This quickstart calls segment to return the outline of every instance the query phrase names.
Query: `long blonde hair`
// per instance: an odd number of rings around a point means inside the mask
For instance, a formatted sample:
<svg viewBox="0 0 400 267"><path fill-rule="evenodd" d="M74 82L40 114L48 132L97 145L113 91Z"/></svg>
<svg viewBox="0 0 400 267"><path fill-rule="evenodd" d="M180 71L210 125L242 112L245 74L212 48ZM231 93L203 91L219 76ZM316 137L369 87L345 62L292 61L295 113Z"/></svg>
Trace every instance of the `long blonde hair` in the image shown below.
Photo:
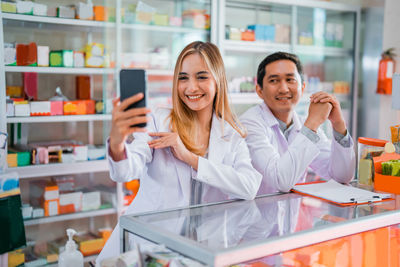
<svg viewBox="0 0 400 267"><path fill-rule="evenodd" d="M237 119L236 115L231 110L228 100L227 82L224 64L218 48L213 43L197 41L191 43L184 48L178 58L175 67L173 80L172 97L173 107L170 114L170 128L172 132L177 132L187 149L196 154L200 155L202 151L201 146L195 143L194 140L198 133L198 129L196 112L187 107L185 103L180 98L178 94L178 79L181 69L183 60L189 55L194 54L198 54L205 62L216 82L216 94L213 103L213 111L215 112L216 116L229 123L242 137L246 137L246 132ZM223 123L222 125L222 132L223 130Z"/></svg>

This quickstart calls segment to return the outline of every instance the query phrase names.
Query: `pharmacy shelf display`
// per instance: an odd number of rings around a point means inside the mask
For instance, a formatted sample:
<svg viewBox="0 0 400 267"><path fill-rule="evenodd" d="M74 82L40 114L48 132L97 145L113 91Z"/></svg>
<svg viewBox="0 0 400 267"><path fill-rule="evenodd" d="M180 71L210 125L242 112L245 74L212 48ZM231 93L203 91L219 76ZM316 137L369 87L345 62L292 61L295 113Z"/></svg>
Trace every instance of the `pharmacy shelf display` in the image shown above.
<svg viewBox="0 0 400 267"><path fill-rule="evenodd" d="M255 89L255 76L257 66L266 55L279 51L295 53L299 56L304 66L306 89L307 93L323 90L333 93L340 100L348 126L354 137L356 132L356 112L358 58L360 15L360 7L341 3L328 3L321 1L298 1L290 0L278 1L274 0L260 1L244 1L224 0L220 3L221 13L218 19L218 44L224 57L227 69L229 88L231 94L252 93ZM253 104L261 102L255 93L253 98L246 97L241 99L237 98L234 104L249 104L253 99ZM301 100L298 112L302 115L307 114L306 98L307 94Z"/></svg>
<svg viewBox="0 0 400 267"><path fill-rule="evenodd" d="M176 56L183 47L194 39L199 40L216 42L214 30L216 22L209 19L217 11L215 1L204 1L200 3L170 0L147 8L154 8L153 18L149 21L145 12L135 11L135 6L122 0L116 0L109 3L116 16L113 21L102 21L57 17L0 12L0 45L2 50L5 45L18 43L27 44L34 41L39 46L48 46L50 51L68 49L75 51L85 48L86 44L100 43L109 57L109 63L101 67L69 66L34 66L0 65L0 83L2 87L22 85L25 74L36 73L38 81L38 100L47 99L53 95L56 86L60 86L64 95L71 99L75 97L75 79L79 76L89 76L91 84L91 95L94 99L103 101L104 107L103 113L95 114L44 116L6 116L6 95L4 89L0 94L0 131L7 132L10 137L8 149L14 149L13 145L34 142L73 139L89 144L104 144L108 134L111 118L110 110L107 106L112 98L118 96L119 86L119 70L123 68L145 68L149 79L149 106L160 106L170 103L170 89ZM88 187L101 185L108 174L108 164L106 159L60 163L38 164L25 166L9 167L8 171L17 172L20 178L22 199L30 199L30 183L43 180L49 181L51 177L71 177ZM95 233L99 227L113 227L117 217L123 213L126 190L120 182L114 185L117 202L114 207L88 211L70 213L26 219L25 223L27 238L35 237L39 240L38 231L45 228L50 230L57 225L74 225L87 217L88 225L79 225ZM38 0L34 4L59 5L68 5L63 1L50 2L46 0ZM28 131L27 140L23 141L23 131ZM95 256L85 257L85 261L93 260ZM138 21L129 21L129 17ZM0 55L0 62L5 59ZM158 88L163 88L159 93Z"/></svg>

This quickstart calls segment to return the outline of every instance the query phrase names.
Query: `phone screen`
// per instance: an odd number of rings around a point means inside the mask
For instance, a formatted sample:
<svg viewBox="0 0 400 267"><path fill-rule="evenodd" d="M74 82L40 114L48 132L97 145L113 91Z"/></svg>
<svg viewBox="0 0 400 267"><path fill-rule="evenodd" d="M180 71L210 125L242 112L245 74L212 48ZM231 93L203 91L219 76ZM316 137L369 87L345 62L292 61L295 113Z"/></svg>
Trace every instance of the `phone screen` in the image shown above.
<svg viewBox="0 0 400 267"><path fill-rule="evenodd" d="M139 93L143 93L144 98L139 101L128 106L126 110L133 108L139 108L146 107L147 92L146 87L147 78L145 70L141 69L122 69L120 72L120 98L121 102L126 99L134 95ZM147 123L140 123L142 124L132 125L131 127L135 126L136 127L145 127Z"/></svg>

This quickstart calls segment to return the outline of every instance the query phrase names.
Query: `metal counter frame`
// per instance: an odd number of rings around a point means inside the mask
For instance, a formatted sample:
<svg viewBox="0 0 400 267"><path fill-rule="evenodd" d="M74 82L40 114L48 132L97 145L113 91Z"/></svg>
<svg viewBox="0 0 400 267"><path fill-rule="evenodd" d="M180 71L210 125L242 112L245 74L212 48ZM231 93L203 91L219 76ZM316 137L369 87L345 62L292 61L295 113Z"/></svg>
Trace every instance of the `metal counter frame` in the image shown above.
<svg viewBox="0 0 400 267"><path fill-rule="evenodd" d="M223 205L232 201L218 203L205 205L199 205L190 207L154 212L122 216L120 222L121 252L125 252L125 243L128 239L128 234L132 233L147 240L164 245L169 248L184 255L210 266L225 266L235 264L290 250L334 239L400 223L400 210L388 211L381 214L376 214L370 215L360 218L350 219L347 221L334 223L294 233L288 236L267 238L264 240L258 240L230 248L225 248L220 251L216 251L190 239L171 233L140 220L137 217L145 215L166 213L167 212L184 210L215 205Z"/></svg>

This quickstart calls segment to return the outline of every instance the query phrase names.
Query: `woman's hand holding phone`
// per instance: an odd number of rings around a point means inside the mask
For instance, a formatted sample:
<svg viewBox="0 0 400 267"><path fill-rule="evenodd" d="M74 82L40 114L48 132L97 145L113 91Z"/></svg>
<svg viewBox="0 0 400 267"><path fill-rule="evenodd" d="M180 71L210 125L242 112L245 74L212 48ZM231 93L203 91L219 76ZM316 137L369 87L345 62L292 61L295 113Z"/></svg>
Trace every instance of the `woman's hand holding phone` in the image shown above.
<svg viewBox="0 0 400 267"><path fill-rule="evenodd" d="M131 126L143 123L147 123L149 119L145 115L151 112L149 108L133 108L126 110L130 105L135 103L139 101L144 97L143 93L140 93L128 98L121 102L119 98L113 99L112 123L111 127L109 143L110 149L110 153L114 161L118 161L125 158L125 152L124 143L128 137L130 135L135 132L145 132L146 128Z"/></svg>
<svg viewBox="0 0 400 267"><path fill-rule="evenodd" d="M159 137L159 138L152 140L148 142L150 148L159 149L170 147L173 154L176 158L192 166L196 171L198 167L198 156L193 153L187 149L181 140L177 133L165 132L153 132L148 134L153 137Z"/></svg>

